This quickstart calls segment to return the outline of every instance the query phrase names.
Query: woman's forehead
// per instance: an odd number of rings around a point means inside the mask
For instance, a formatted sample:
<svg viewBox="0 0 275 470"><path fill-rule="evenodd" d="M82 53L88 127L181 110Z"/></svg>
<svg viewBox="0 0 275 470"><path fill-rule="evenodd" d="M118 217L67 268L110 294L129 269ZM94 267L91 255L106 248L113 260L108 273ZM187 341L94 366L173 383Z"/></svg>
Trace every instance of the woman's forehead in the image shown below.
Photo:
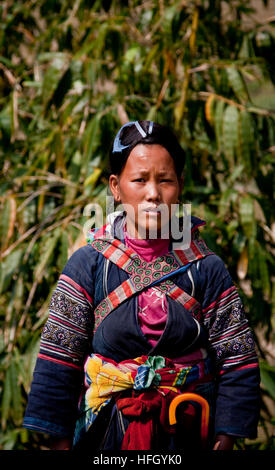
<svg viewBox="0 0 275 470"><path fill-rule="evenodd" d="M151 172L155 174L166 174L175 173L175 167L174 162L171 156L165 148L159 145L155 145L139 145L134 148L130 154L128 158L125 166L123 170L122 174L129 176L138 174L143 174Z"/></svg>
<svg viewBox="0 0 275 470"><path fill-rule="evenodd" d="M139 144L134 147L129 156L127 160L131 166L139 166L144 164L151 165L158 163L158 165L164 164L166 165L173 164L173 160L166 148L158 144Z"/></svg>

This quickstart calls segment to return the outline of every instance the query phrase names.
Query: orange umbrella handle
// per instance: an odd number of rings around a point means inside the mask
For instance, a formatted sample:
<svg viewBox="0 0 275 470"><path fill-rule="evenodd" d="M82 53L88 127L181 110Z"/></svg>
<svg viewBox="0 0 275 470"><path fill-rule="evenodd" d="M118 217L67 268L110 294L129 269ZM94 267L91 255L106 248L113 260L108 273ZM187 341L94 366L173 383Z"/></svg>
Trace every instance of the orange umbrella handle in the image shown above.
<svg viewBox="0 0 275 470"><path fill-rule="evenodd" d="M171 402L169 408L169 421L170 425L176 424L176 409L179 404L184 401L194 401L200 404L202 409L201 416L201 439L204 444L206 443L208 433L209 415L209 405L207 401L201 396L197 394L193 393L184 393L175 397Z"/></svg>

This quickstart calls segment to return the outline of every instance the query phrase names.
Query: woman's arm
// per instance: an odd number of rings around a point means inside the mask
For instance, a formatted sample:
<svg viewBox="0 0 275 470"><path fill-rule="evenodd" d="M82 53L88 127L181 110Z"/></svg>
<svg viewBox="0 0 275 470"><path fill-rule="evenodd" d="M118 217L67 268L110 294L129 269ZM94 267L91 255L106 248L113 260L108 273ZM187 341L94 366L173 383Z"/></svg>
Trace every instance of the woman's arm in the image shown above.
<svg viewBox="0 0 275 470"><path fill-rule="evenodd" d="M42 333L39 352L35 368L23 425L24 427L51 435L56 439L63 439L73 435L77 413L78 403L83 380L83 362L90 347L93 323L92 289L93 283L93 266L94 262L93 251L92 247L84 247L74 253L66 265L53 292L49 308L49 316Z"/></svg>
<svg viewBox="0 0 275 470"><path fill-rule="evenodd" d="M216 362L217 397L216 404L215 433L220 436L255 438L257 434L257 426L259 415L259 387L260 379L258 363L253 337L246 318L241 300L229 274L221 259L215 255L210 255L203 260L200 267L200 275L202 282L202 294L203 320L209 334L210 347ZM224 437L220 441L219 448L226 446L229 439L225 442Z"/></svg>

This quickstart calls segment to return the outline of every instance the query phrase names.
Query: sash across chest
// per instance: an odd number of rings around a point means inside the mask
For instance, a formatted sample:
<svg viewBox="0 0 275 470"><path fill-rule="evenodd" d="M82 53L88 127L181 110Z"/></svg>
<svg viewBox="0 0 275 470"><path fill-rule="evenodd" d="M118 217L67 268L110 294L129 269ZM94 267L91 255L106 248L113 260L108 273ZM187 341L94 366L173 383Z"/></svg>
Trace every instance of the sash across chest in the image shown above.
<svg viewBox="0 0 275 470"><path fill-rule="evenodd" d="M197 317L201 310L200 303L193 297L184 291L173 282L170 278L171 276L187 270L192 262L202 258L211 253L206 246L202 239L196 242L192 241L189 250L174 250L149 262L147 262L140 258L138 254L131 249L126 247L120 240L109 237L100 237L93 240L89 244L106 258L125 271L130 277L116 288L104 299L96 306L94 313L95 319L94 332L105 318L119 305L134 295L138 294L149 287L153 287L166 294L178 302L194 316Z"/></svg>

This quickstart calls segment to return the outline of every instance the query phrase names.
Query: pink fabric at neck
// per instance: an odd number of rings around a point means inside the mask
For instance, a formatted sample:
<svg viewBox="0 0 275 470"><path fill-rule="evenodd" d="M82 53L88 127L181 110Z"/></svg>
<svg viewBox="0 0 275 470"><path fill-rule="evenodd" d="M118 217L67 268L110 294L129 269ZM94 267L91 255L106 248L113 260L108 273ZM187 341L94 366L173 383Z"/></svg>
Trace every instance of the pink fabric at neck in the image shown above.
<svg viewBox="0 0 275 470"><path fill-rule="evenodd" d="M169 239L160 239L162 238L154 239L141 239L131 238L128 234L126 230L124 232L126 246L131 248L142 257L145 261L149 262L153 259L162 255L168 252L169 244Z"/></svg>
<svg viewBox="0 0 275 470"><path fill-rule="evenodd" d="M155 346L164 330L167 318L167 304L165 295L153 287L147 289L138 296L138 318L139 324L143 333L151 344ZM169 244L169 239L135 239L130 237L124 228L125 245L133 250L142 258L147 262L149 262L158 257L168 252Z"/></svg>

